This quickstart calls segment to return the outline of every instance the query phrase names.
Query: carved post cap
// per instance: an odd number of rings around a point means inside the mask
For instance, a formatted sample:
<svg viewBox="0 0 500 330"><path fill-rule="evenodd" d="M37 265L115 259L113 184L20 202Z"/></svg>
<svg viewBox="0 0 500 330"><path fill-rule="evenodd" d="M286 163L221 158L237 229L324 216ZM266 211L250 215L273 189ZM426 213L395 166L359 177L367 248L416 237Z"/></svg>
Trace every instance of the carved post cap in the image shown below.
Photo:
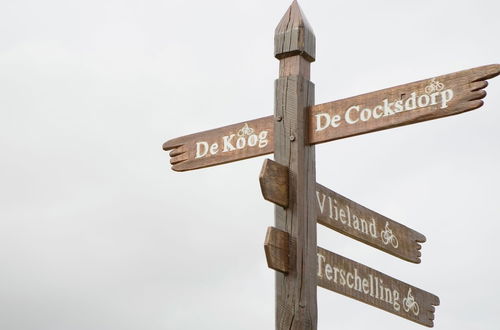
<svg viewBox="0 0 500 330"><path fill-rule="evenodd" d="M306 18L296 0L294 0L276 28L274 40L275 46L275 57L279 59L297 55L301 55L310 62L315 62L315 35Z"/></svg>

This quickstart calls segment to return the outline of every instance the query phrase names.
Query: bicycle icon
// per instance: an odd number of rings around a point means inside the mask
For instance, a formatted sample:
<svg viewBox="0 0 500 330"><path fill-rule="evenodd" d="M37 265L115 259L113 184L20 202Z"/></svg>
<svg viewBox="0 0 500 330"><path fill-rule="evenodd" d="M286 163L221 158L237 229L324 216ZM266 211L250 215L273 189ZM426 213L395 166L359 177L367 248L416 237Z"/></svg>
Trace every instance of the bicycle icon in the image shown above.
<svg viewBox="0 0 500 330"><path fill-rule="evenodd" d="M425 87L425 91L428 95L429 94L436 92L439 92L443 90L444 88L444 84L440 82L435 80L435 78L433 78L428 86Z"/></svg>
<svg viewBox="0 0 500 330"><path fill-rule="evenodd" d="M419 312L419 306L418 304L411 293L411 288L409 288L407 297L403 299L403 309L407 312L409 312L411 310L415 316L418 316Z"/></svg>
<svg viewBox="0 0 500 330"><path fill-rule="evenodd" d="M251 135L255 132L254 131L253 129L249 127L247 123L245 123L245 125L238 131L237 136L240 137L244 137L246 135Z"/></svg>
<svg viewBox="0 0 500 330"><path fill-rule="evenodd" d="M381 231L381 237L384 244L387 245L390 243L394 248L398 248L399 244L397 237L395 236L389 226L388 222L386 222L385 229L386 230Z"/></svg>

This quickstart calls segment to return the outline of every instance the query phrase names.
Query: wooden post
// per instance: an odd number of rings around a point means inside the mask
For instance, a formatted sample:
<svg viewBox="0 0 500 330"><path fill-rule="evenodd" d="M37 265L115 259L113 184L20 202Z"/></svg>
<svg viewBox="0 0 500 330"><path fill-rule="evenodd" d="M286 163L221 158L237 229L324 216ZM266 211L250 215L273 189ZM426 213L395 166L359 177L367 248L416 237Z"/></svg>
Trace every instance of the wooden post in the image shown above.
<svg viewBox="0 0 500 330"><path fill-rule="evenodd" d="M314 199L315 185L315 147L308 144L308 118L307 107L314 105L314 86L310 81L310 63L315 60L315 37L297 2L294 1L277 27L275 33L275 56L280 60L279 77L275 84L275 108L274 139L275 161L289 168L289 186L288 207L275 206L275 226L289 234L291 243L289 261L289 270L287 274L276 272L276 329L281 330L317 330L317 300L316 296L317 278L317 265L316 220Z"/></svg>

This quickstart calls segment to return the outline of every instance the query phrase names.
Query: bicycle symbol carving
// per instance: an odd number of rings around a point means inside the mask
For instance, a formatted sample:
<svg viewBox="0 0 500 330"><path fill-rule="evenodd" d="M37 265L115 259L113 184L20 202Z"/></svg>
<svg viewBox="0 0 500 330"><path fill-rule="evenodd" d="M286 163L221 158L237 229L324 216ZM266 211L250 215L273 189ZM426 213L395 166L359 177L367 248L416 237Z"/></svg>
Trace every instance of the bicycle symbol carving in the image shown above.
<svg viewBox="0 0 500 330"><path fill-rule="evenodd" d="M429 94L436 92L439 92L443 90L444 88L444 84L440 82L435 80L435 78L433 78L428 86L425 87L425 91L428 95Z"/></svg>
<svg viewBox="0 0 500 330"><path fill-rule="evenodd" d="M398 248L399 243L397 238L393 233L389 226L388 222L386 222L385 228L386 229L381 231L381 237L384 244L387 245L390 243L394 248Z"/></svg>
<svg viewBox="0 0 500 330"><path fill-rule="evenodd" d="M418 304L411 293L411 288L409 288L408 292L407 297L403 299L403 309L407 312L409 312L411 310L415 316L418 316L419 312L419 306Z"/></svg>
<svg viewBox="0 0 500 330"><path fill-rule="evenodd" d="M253 129L249 127L247 123L245 123L245 125L238 131L237 135L238 137L242 137L246 135L250 136L251 135L255 132L254 131Z"/></svg>

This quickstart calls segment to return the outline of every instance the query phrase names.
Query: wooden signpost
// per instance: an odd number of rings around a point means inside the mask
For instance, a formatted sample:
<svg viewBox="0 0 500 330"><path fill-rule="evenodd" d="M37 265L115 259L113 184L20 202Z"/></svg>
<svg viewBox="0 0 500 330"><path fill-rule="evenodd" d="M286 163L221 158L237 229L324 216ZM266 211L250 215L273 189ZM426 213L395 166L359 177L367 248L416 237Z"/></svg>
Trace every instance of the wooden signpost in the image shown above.
<svg viewBox="0 0 500 330"><path fill-rule="evenodd" d="M316 240L316 222L371 246L410 262L420 263L420 243L426 242L423 235L399 223L356 203L316 182L315 173L315 144L458 114L482 107L488 80L500 74L500 65L495 64L449 74L320 105L314 105L314 85L310 80L310 63L315 60L315 35L295 0L280 22L275 32L275 56L280 62L279 76L275 84L275 104L274 115L173 139L164 143L163 150L170 150L172 170L185 171L217 165L273 153L276 161L266 160L260 175L261 190L265 199L275 203L275 227L268 228L264 248L269 267L276 270L276 330L317 330L317 310L316 287L320 286L429 327L433 326L435 306L439 305L438 297L358 263L318 247Z"/></svg>

